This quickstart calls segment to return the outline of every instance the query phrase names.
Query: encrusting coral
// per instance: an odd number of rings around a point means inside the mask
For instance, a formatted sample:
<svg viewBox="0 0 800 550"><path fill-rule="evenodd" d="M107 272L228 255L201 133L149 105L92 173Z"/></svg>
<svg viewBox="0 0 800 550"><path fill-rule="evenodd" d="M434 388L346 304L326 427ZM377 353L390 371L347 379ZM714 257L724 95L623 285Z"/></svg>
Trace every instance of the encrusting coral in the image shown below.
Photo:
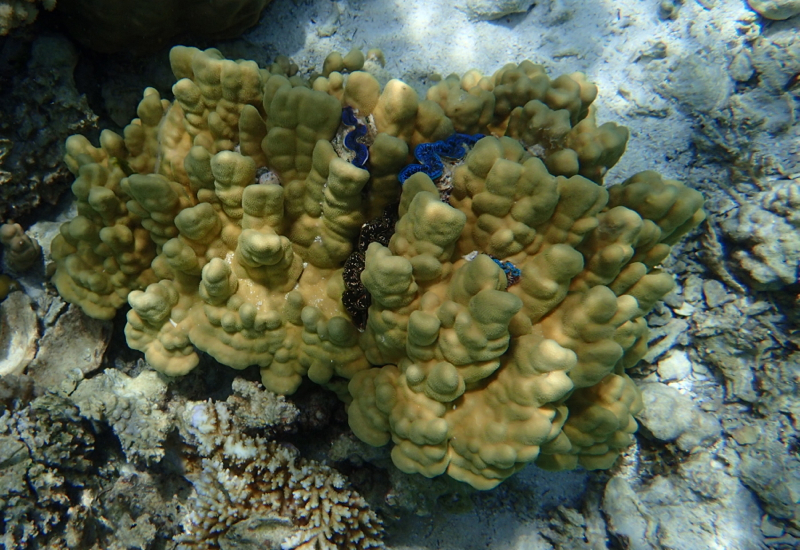
<svg viewBox="0 0 800 550"><path fill-rule="evenodd" d="M198 364L197 349L236 369L259 364L265 387L279 393L294 393L304 376L335 391L349 403L350 423L357 436L376 446L394 441L393 460L401 470L433 476L445 473L483 490L494 486L531 461L548 468L608 468L631 440L641 395L625 372L647 351L645 314L673 287L672 278L658 269L673 243L703 220L702 196L680 183L646 171L606 190L602 178L624 152L629 132L613 123L598 125L592 105L598 91L580 72L550 80L541 66L528 62L507 65L490 77L471 71L460 78L452 75L429 90L424 101L405 83L392 79L382 88L371 74L356 69L364 56L330 60L324 75L305 82L288 63L276 62L268 72L252 62L225 60L218 51L176 47L169 56L176 78L174 104L147 88L135 119L121 136L105 130L97 149L79 135L67 140L67 163L77 177L73 187L80 215L63 226L51 249L58 267L53 280L62 296L96 317L110 319L127 298L131 306L125 333L130 346L143 351L152 367L176 377ZM341 301L371 301L361 333ZM390 209L399 199L398 220L388 241L382 237ZM413 168L412 155L437 169Z"/></svg>

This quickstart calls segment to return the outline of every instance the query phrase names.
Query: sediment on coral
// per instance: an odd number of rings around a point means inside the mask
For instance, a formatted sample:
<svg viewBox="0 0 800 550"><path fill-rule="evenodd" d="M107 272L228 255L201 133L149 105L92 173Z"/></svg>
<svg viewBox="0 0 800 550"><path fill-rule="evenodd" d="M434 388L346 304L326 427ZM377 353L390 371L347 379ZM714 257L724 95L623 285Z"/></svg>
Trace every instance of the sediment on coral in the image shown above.
<svg viewBox="0 0 800 550"><path fill-rule="evenodd" d="M74 174L79 216L64 225L51 250L57 266L53 281L62 296L92 316L108 320L128 300L126 339L157 370L176 377L196 367L200 351L237 370L258 364L265 387L277 393L293 394L304 377L333 390L349 404L350 425L358 436L374 446L394 442L392 458L400 470L431 476L444 474L488 490L531 461L547 468L608 468L631 441L642 396L625 372L647 352L646 314L673 286L671 277L657 268L674 243L703 220L702 196L681 183L644 171L606 189L604 178L626 149L628 130L613 123L598 124L593 105L598 90L580 72L551 79L540 64L508 64L489 77L474 71L446 78L421 97L407 84L393 79L383 87L361 67L364 55L332 60L322 75L304 81L288 63L274 63L268 72L249 61L228 61L216 50L175 47L169 56L176 79L173 104L147 88L135 119L121 136L104 130L97 149L80 135L68 139L66 162ZM359 239L363 225L399 201L398 218L390 239ZM438 142L458 152L430 157ZM428 168L410 168L413 152ZM454 133L482 137L447 141Z"/></svg>

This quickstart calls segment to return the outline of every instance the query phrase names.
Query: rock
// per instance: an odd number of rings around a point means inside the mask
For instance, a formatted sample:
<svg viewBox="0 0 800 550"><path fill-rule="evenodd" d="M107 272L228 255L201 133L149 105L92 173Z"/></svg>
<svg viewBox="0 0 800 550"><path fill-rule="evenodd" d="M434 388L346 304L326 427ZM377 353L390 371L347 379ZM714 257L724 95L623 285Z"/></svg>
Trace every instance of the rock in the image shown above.
<svg viewBox="0 0 800 550"><path fill-rule="evenodd" d="M636 473L629 479L615 476L606 486L601 506L608 522L608 529L621 542L620 547L630 550L724 548L735 548L739 550L761 550L763 546L761 511L755 498L739 480L726 471L725 464L708 453L698 453L672 473L657 476L644 485Z"/></svg>
<svg viewBox="0 0 800 550"><path fill-rule="evenodd" d="M603 510L606 515L610 530L619 538L628 542L626 547L632 550L654 550L659 547L657 540L653 540L652 534L656 531L658 520L649 514L643 512L644 506L628 481L620 477L613 477L606 486L603 501Z"/></svg>
<svg viewBox="0 0 800 550"><path fill-rule="evenodd" d="M769 40L756 40L752 45L751 59L755 70L758 74L759 87L774 97L778 97L785 92L788 79L800 70L800 60L797 55L800 50L800 33L794 28L787 24L780 26L785 28L770 29ZM761 96L762 101L765 96Z"/></svg>
<svg viewBox="0 0 800 550"><path fill-rule="evenodd" d="M662 90L684 105L687 109L704 113L711 113L724 107L728 102L732 89L732 82L726 70L725 64L715 57L706 57L702 55L691 55L673 60L669 63L667 73L658 77L663 79L661 86Z"/></svg>
<svg viewBox="0 0 800 550"><path fill-rule="evenodd" d="M527 12L534 3L534 0L467 0L466 5L466 10L470 17L480 20L494 20L510 14L521 13Z"/></svg>
<svg viewBox="0 0 800 550"><path fill-rule="evenodd" d="M696 303L702 299L702 289L703 279L695 274L690 274L684 283L683 294L686 301Z"/></svg>
<svg viewBox="0 0 800 550"><path fill-rule="evenodd" d="M732 295L728 294L723 284L719 281L712 279L703 282L703 292L707 305L711 308L716 308L734 299Z"/></svg>
<svg viewBox="0 0 800 550"><path fill-rule="evenodd" d="M79 307L70 304L55 320L55 324L46 330L39 344L39 349L34 360L30 364L27 372L39 386L56 391L67 379L76 382L99 368L111 334L111 322L93 319L84 314Z"/></svg>
<svg viewBox="0 0 800 550"><path fill-rule="evenodd" d="M679 447L685 451L694 451L702 444L707 444L719 437L721 430L718 420L711 415L700 410L692 401L690 397L669 386L659 383L648 383L641 386L644 408L638 417L642 424L658 439L664 441L676 441Z"/></svg>
<svg viewBox="0 0 800 550"><path fill-rule="evenodd" d="M32 308L30 299L25 293L18 291L10 294L0 305L0 376L12 374L21 374L34 358L37 350L37 342L39 338L38 319Z"/></svg>
<svg viewBox="0 0 800 550"><path fill-rule="evenodd" d="M739 445L750 445L758 442L759 436L759 430L755 427L751 425L745 425L730 431L730 434Z"/></svg>
<svg viewBox="0 0 800 550"><path fill-rule="evenodd" d="M675 19L677 18L681 3L683 3L677 0L663 0L659 3L658 14L659 18L666 20Z"/></svg>
<svg viewBox="0 0 800 550"><path fill-rule="evenodd" d="M740 270L747 276L749 285L756 290L778 290L797 281L798 271L800 264L800 239L795 228L784 217L765 209L757 203L746 203L728 213L726 218L720 223L720 227L727 238L736 244L731 255Z"/></svg>
<svg viewBox="0 0 800 550"><path fill-rule="evenodd" d="M752 9L768 19L777 20L784 20L794 16L800 14L800 0L748 0L748 3Z"/></svg>
<svg viewBox="0 0 800 550"><path fill-rule="evenodd" d="M756 443L737 449L741 460L739 467L741 481L758 495L762 502L765 511L775 518L789 520L797 528L800 524L800 459L792 448L794 438L787 438L785 434L794 432L791 422L777 414L774 419L768 419L757 421L756 427L762 435Z"/></svg>
<svg viewBox="0 0 800 550"><path fill-rule="evenodd" d="M776 538L781 537L785 533L785 529L778 523L773 520L769 515L765 514L762 518L761 526L761 530L765 537L770 538Z"/></svg>
<svg viewBox="0 0 800 550"><path fill-rule="evenodd" d="M648 352L643 359L649 363L655 363L657 359L671 350L679 341L682 336L685 336L689 328L689 323L682 319L671 319L667 324L661 327L651 327L650 332L650 340L657 343L650 346Z"/></svg>
<svg viewBox="0 0 800 550"><path fill-rule="evenodd" d="M747 50L743 49L735 56L729 66L729 70L732 78L738 82L746 82L752 78L755 72L755 70L749 53Z"/></svg>
<svg viewBox="0 0 800 550"><path fill-rule="evenodd" d="M692 370L692 363L684 350L673 350L662 360L658 364L657 368L659 376L663 381L683 380L691 374Z"/></svg>

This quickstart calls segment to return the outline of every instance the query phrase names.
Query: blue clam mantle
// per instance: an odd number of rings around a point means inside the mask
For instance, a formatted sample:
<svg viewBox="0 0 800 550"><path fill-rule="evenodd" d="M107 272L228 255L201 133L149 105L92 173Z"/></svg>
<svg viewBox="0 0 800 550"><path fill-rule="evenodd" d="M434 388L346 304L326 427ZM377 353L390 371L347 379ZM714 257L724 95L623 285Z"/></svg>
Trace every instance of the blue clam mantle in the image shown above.
<svg viewBox="0 0 800 550"><path fill-rule="evenodd" d="M429 143L424 143L417 146L414 151L415 157L420 163L405 166L398 175L398 180L403 183L416 172L423 172L433 180L440 178L444 168L441 157L457 160L463 158L467 152L467 147L471 147L485 135L481 134L471 135L456 133L445 140Z"/></svg>

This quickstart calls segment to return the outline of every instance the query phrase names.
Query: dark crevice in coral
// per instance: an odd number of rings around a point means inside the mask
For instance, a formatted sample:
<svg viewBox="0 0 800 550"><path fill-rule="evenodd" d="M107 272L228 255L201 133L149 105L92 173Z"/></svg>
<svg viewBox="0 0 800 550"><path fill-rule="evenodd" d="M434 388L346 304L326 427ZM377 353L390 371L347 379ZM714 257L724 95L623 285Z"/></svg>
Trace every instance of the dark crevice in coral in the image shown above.
<svg viewBox="0 0 800 550"><path fill-rule="evenodd" d="M124 333L124 329L126 322L126 316L131 307L126 305L119 309L111 322L112 326L111 335L99 369L95 374L99 374L108 368L120 368L119 365L127 365L134 364L143 357L143 354L128 347Z"/></svg>
<svg viewBox="0 0 800 550"><path fill-rule="evenodd" d="M368 246L373 242L377 242L384 246L388 246L399 216L398 211L399 203L393 203L385 208L382 215L364 224L354 245L354 249L345 262L342 276L345 284L345 291L342 297L342 304L359 330L363 330L366 326L368 315L368 309L371 304L371 295L362 283L360 277L365 267L365 257Z"/></svg>

